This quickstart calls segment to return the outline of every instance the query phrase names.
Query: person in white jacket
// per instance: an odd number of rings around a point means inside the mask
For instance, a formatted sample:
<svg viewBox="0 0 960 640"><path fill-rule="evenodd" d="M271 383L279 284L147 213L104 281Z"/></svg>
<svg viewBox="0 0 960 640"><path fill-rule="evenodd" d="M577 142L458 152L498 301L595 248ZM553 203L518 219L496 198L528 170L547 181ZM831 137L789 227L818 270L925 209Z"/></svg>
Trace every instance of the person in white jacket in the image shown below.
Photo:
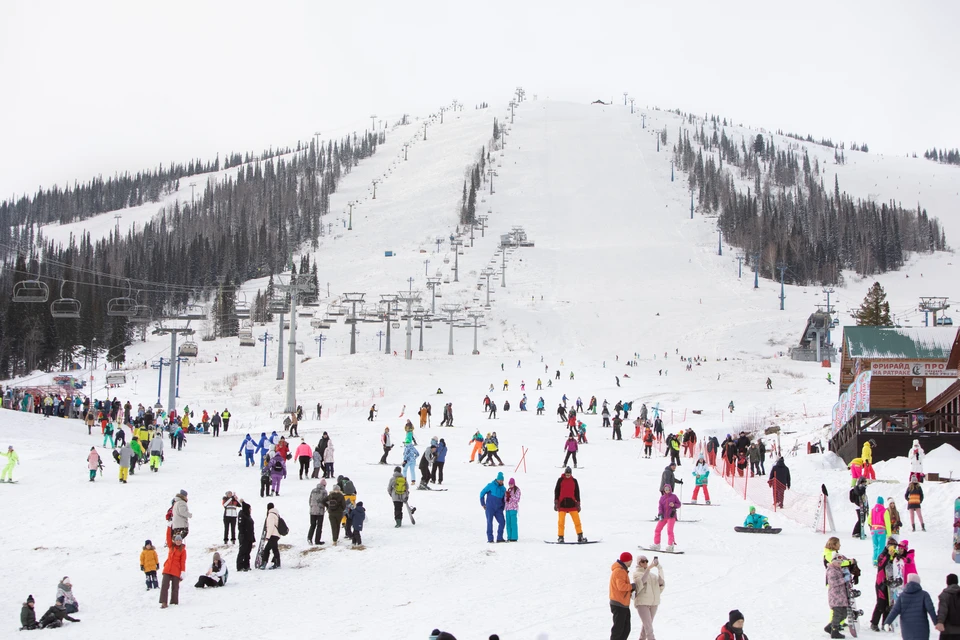
<svg viewBox="0 0 960 640"><path fill-rule="evenodd" d="M279 523L280 517L274 506L273 502L267 504L267 514L265 522L265 534L267 541L263 549L259 569L267 569L267 561L273 551L273 562L269 569L276 569L280 567L280 557L278 543L280 538L279 527Z"/></svg>
<svg viewBox="0 0 960 640"><path fill-rule="evenodd" d="M652 562L648 562L646 556L640 555L633 576L633 581L635 585L634 605L641 619L642 628L639 640L655 640L653 625L653 621L659 605L661 592L665 588L664 573L656 556ZM657 570L657 576L652 575L651 571L655 566Z"/></svg>
<svg viewBox="0 0 960 640"><path fill-rule="evenodd" d="M200 576L194 587L198 588L212 587L210 588L225 586L227 578L227 566L222 560L219 553L215 551L210 567L205 575Z"/></svg>
<svg viewBox="0 0 960 640"><path fill-rule="evenodd" d="M918 440L914 439L909 455L910 465L910 474L908 482L916 482L921 483L924 481L923 462L925 453L920 445Z"/></svg>
<svg viewBox="0 0 960 640"><path fill-rule="evenodd" d="M334 470L334 444L331 438L324 451L323 459L324 465L324 478L333 478Z"/></svg>
<svg viewBox="0 0 960 640"><path fill-rule="evenodd" d="M172 536L180 535L184 539L187 537L189 529L189 520L192 516L188 508L187 503L188 496L186 490L180 490L174 499L172 518Z"/></svg>

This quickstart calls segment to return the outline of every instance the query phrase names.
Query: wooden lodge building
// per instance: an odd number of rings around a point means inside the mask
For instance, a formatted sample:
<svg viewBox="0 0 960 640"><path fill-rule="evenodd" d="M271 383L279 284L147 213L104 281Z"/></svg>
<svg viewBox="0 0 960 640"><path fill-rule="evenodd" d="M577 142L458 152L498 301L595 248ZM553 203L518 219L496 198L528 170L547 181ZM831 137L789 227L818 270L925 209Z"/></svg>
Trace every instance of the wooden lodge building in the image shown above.
<svg viewBox="0 0 960 640"><path fill-rule="evenodd" d="M957 369L960 364L960 332L951 326L905 328L895 327L848 326L844 328L841 353L839 388L840 396L832 415L829 447L848 463L860 454L863 442L872 439L878 444L873 450L874 462L906 455L914 439L918 439L925 451L929 451L947 442L960 449L960 382Z"/></svg>

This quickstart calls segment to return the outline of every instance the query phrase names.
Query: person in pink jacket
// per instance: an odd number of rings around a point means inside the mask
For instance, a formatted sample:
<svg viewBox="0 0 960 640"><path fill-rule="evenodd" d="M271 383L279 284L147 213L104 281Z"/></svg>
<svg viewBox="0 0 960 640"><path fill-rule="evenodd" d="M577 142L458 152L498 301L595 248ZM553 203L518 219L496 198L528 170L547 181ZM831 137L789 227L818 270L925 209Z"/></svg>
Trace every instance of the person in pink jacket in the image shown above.
<svg viewBox="0 0 960 640"><path fill-rule="evenodd" d="M312 459L312 448L306 443L304 439L301 439L301 442L295 451L295 455L300 464L299 473L299 479L303 480L305 478L309 479L309 466Z"/></svg>
<svg viewBox="0 0 960 640"><path fill-rule="evenodd" d="M577 458L578 444L573 435L570 435L566 441L564 448L566 452L563 464L566 467L571 456L574 464L574 468L577 468Z"/></svg>
<svg viewBox="0 0 960 640"><path fill-rule="evenodd" d="M506 534L507 542L518 542L518 531L517 518L519 506L519 502L521 498L521 492L519 488L516 484L514 478L510 478L506 492L505 497L506 527Z"/></svg>
<svg viewBox="0 0 960 640"><path fill-rule="evenodd" d="M887 528L888 521L885 518L886 508L884 502L884 498L880 496L871 511L870 516L870 526L872 534L873 550L873 566L877 566L878 559L885 546L886 541L890 533Z"/></svg>
<svg viewBox="0 0 960 640"><path fill-rule="evenodd" d="M89 476L89 482L95 482L96 473L100 465L101 461L99 454L96 452L95 447L91 447L90 452L87 457Z"/></svg>
<svg viewBox="0 0 960 640"><path fill-rule="evenodd" d="M863 462L861 458L855 458L851 463L850 467L851 477L851 486L855 486L859 478L863 476Z"/></svg>

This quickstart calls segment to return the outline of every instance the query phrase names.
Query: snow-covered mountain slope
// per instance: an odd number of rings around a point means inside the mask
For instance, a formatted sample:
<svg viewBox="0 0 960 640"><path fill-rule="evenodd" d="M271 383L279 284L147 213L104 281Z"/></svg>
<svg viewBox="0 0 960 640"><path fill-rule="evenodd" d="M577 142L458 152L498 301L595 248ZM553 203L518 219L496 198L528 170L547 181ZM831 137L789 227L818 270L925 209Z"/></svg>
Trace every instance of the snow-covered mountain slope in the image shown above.
<svg viewBox="0 0 960 640"><path fill-rule="evenodd" d="M460 282L453 282L449 235L455 231L464 173L491 135L494 115L504 121L502 109L446 113L443 124L401 126L371 158L343 179L330 210L355 200L353 227L325 237L317 251L322 289L330 281L332 299L347 291L366 291L368 300L411 287L424 291L425 271L450 279L437 302L480 308L486 293L477 288L480 270L493 263L499 235L520 224L534 243L508 255L505 288L493 277L494 297L475 357L472 330L455 328L453 356L447 355L447 327L436 321L411 362L378 351L378 324L362 324L354 357L345 324L332 325L321 357L315 357L315 332L301 319L297 334L307 353L298 359L298 401L309 415L322 402L323 420L304 420L300 432L311 445L327 430L336 444L336 473L351 476L368 511L363 551L342 544L313 552L306 543L308 493L316 482L297 479L293 463L275 504L291 528L280 572L236 573L224 590L200 592L191 587L222 540L220 498L229 489L252 502L259 537L267 501L258 497L259 476L236 455L243 434L279 429L285 382L276 380L276 343L270 345L265 369L262 348L241 348L235 339L200 343L200 356L181 370L181 406L232 411L231 429L219 439L192 435L185 450L169 453L158 475L142 470L121 486L108 450L79 423L2 412L4 438L19 451L18 484L2 488L9 526L0 529L0 543L22 567L0 583L8 619L29 592L45 610L63 574L72 577L83 622L62 630L66 638L136 633L143 628L195 638L211 630L271 638L308 627L350 638L423 638L436 626L462 638L589 638L604 637L610 624L607 585L610 566L622 551L650 544L663 458L642 459L640 443L625 424L623 442L612 441L598 416L584 416L590 441L579 454L584 534L602 544L573 548L542 544L557 537L552 488L560 474L566 430L554 416L562 396L659 403L668 429L693 427L700 436L779 425L784 449L806 442L826 420L836 395L821 366L777 357L798 339L819 295L817 288L787 287L786 311L779 311L779 285L738 274L733 250L717 256L715 220L689 217L689 196L682 178L671 184L669 154L657 151L653 130L681 122L673 113L647 111L647 130L627 108L527 101L518 108L503 153L495 151L494 192L477 205L490 227L459 255ZM757 539L734 533L750 506L717 478L711 478L712 507L685 507L676 535L684 556L662 556L667 584L655 627L663 637L713 638L733 607L744 612L750 637L808 638L820 635L828 614L820 555L825 537L780 514L765 513L784 533ZM418 525L395 529L386 485L400 448L390 453L390 467L379 466L379 436L387 425L399 443L404 422L424 400L433 403L432 428L415 431L421 450L433 435L449 445L443 493L413 492ZM188 490L193 514L185 585L179 607L162 611L144 585L136 562L143 539L162 540L167 501L181 488ZM844 552L869 565L870 543L848 538L853 519L845 494L849 473L829 455L789 457L795 492L815 496L822 482L830 489ZM937 589L949 560L954 485L925 487L927 532L909 535L927 589ZM501 470L522 488L519 544L487 545L478 494ZM904 272L880 276L895 309L914 304L919 282L952 297L951 254L917 257ZM157 401L157 372L133 366L166 354L169 342L153 337L128 349L129 383L108 394L146 404ZM953 229L952 198L944 190L941 210L926 179L950 168L904 159L916 173L921 203ZM496 429L505 466L492 469L469 464L469 437ZM878 464L878 475L902 483L872 487L869 496L903 495L904 462ZM95 444L106 462L104 479L87 483L84 457ZM931 452L928 470L960 474L956 451ZM858 305L868 284L851 279L839 292L842 308ZM511 400L511 410L487 421L481 402L492 384L496 403ZM445 402L454 403L455 428L438 427ZM680 468L685 501L693 488L690 460ZM873 607L870 570L866 570L860 607ZM864 188L892 165L881 158L864 179ZM704 363L685 372L679 356L703 356ZM402 353L402 330L394 330L392 349ZM522 382L531 408L518 412ZM381 410L372 424L365 417L373 402ZM538 418L533 409L542 395L547 414ZM104 371L94 373L94 388L102 390ZM379 178L376 201L367 189Z"/></svg>

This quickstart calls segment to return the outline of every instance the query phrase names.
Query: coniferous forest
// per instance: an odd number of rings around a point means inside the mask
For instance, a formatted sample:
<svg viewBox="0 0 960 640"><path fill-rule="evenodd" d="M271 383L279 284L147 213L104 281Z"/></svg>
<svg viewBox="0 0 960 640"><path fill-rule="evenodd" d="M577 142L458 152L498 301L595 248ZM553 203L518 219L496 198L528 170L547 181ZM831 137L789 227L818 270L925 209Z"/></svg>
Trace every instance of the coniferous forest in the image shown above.
<svg viewBox="0 0 960 640"><path fill-rule="evenodd" d="M835 175L832 184L825 184L819 161L795 143L783 148L776 146L771 138L758 133L754 140L737 142L728 136L719 118L699 119L687 115L687 122L694 131L681 127L673 151L676 165L686 173L690 189L695 193L699 213L716 216L724 240L742 250L747 265L758 263L761 277L779 279L777 264L785 265L784 282L791 284L842 284L842 270L851 270L862 276L900 269L909 252L929 252L948 249L945 235L938 221L919 205L907 209L897 202L880 203L855 198L842 191ZM843 156L835 155L835 162L843 164Z"/></svg>
<svg viewBox="0 0 960 640"><path fill-rule="evenodd" d="M0 377L10 377L38 369L65 368L76 360L105 355L110 362L123 363L125 346L145 324L131 318L107 316L108 299L131 296L155 318L177 313L196 300L213 301L212 324L207 335L236 335L234 285L249 279L269 276L287 270L294 252L308 240L316 250L320 237L330 232L330 224L323 219L341 177L362 160L374 154L387 135L383 131L348 137L317 146L313 141L290 149L266 151L258 157L230 153L225 163L197 161L105 180L100 177L69 188L40 190L34 195L0 203L0 291L11 292L16 282L38 278L49 287L50 299L45 303L13 303L9 294L0 296ZM232 167L241 167L220 180L200 184L193 202L162 207L154 218L140 228L94 240L87 233L65 244L48 240L37 230L42 223L79 221L104 212L156 201L178 189L182 177ZM83 309L79 319L51 318L50 303L60 297L77 299ZM266 294L250 301L254 319L267 313ZM316 265L300 261L300 273L310 269L316 280Z"/></svg>

